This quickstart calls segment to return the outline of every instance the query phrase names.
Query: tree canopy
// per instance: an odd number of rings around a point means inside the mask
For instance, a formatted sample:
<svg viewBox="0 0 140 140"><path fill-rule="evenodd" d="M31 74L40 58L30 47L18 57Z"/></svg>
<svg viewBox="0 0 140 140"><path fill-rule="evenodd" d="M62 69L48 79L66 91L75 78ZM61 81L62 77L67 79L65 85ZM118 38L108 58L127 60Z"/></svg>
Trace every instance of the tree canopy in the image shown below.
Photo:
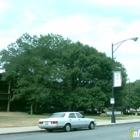
<svg viewBox="0 0 140 140"><path fill-rule="evenodd" d="M94 48L83 44L79 42L75 42L75 43L68 39L64 39L63 37L59 35L49 34L44 36L40 35L40 37L35 36L31 37L28 33L22 35L23 36L16 40L16 42L9 45L7 50L5 49L0 52L0 56L1 58L0 63L2 67L5 71L2 77L12 84L12 89L13 95L11 100L19 100L23 99L30 104L32 108L35 103L44 104L58 108L66 108L69 110L74 110L77 108L83 107L87 108L102 107L108 104L111 93L111 85L112 75L111 62L111 58L107 57L106 54L99 52ZM115 65L115 69L122 71L123 81L123 85L125 85L126 73L125 69L121 63L114 61ZM118 93L123 87L117 89Z"/></svg>
<svg viewBox="0 0 140 140"><path fill-rule="evenodd" d="M124 103L124 107L125 105L129 111L130 108L132 108L136 110L140 107L140 80L136 80L135 82L131 83L130 82L128 83L127 84L124 89L124 94L125 92L124 96L124 100L123 98Z"/></svg>

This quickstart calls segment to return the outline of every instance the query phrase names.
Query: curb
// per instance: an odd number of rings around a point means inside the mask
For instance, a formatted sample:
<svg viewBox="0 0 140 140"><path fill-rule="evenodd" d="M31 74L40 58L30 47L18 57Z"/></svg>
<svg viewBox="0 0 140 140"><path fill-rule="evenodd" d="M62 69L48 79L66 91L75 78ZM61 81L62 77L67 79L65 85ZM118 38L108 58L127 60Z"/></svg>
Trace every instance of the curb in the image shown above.
<svg viewBox="0 0 140 140"><path fill-rule="evenodd" d="M120 125L127 124L136 123L140 123L140 121L135 121L133 122L121 122L123 123L119 122L118 123L116 122L117 123L104 124L97 125L96 127L106 126L110 126L113 125L111 126Z"/></svg>
<svg viewBox="0 0 140 140"><path fill-rule="evenodd" d="M118 122L114 123L110 123L102 124L97 124L96 127L101 127L105 126L103 127L111 126L120 125L127 124L136 123L140 123L140 119L139 121L136 121L132 122L134 121L126 122L120 122L116 123ZM38 132L44 132L47 130L41 129L37 130L25 130L17 132L16 131L14 132L0 133L0 135L4 135L15 134L27 133Z"/></svg>
<svg viewBox="0 0 140 140"><path fill-rule="evenodd" d="M31 130L29 131L25 131L13 132L1 133L0 134L0 135L4 135L17 134L27 133L38 132L42 132L47 130Z"/></svg>

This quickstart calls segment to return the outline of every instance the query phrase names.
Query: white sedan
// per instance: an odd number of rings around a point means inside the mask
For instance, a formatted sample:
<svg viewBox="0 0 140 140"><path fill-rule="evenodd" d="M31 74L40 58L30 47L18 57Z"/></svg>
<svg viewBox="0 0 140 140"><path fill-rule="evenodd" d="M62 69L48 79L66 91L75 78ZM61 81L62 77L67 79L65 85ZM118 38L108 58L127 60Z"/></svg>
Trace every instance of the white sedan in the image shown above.
<svg viewBox="0 0 140 140"><path fill-rule="evenodd" d="M58 129L62 129L67 132L68 132L73 129L85 128L94 129L96 125L95 119L85 118L84 117L81 113L77 112L56 112L58 113L53 113L49 118L45 119L41 119L40 118L38 127L42 129L45 129L49 132L53 132L51 131Z"/></svg>

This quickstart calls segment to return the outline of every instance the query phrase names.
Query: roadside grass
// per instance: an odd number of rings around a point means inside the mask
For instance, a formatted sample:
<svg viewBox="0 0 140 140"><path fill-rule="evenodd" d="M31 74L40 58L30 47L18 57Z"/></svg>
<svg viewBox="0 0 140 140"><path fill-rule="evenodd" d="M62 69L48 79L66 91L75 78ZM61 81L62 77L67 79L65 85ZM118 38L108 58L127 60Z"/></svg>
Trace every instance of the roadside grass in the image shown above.
<svg viewBox="0 0 140 140"><path fill-rule="evenodd" d="M123 120L136 119L140 119L140 116L130 115L115 115L116 120ZM104 117L95 115L96 116L90 116L92 115L88 116L85 115L86 117L93 118L98 122L98 121L102 122L100 121L110 121L111 119L111 115L105 116Z"/></svg>
<svg viewBox="0 0 140 140"><path fill-rule="evenodd" d="M29 126L37 126L38 124L38 120L42 118L48 118L50 114L48 113L47 113L40 115L31 115L25 112L0 112L0 128L8 127L12 127ZM111 116L107 116L103 117L96 115L91 115L85 114L85 117L92 118L96 119L97 124L100 121L109 121L111 120ZM116 120L134 119L139 119L140 117L140 116L130 115L132 116L123 115L119 115L121 116L116 116Z"/></svg>
<svg viewBox="0 0 140 140"><path fill-rule="evenodd" d="M20 112L0 112L0 128L4 127L8 127L23 126L34 126L38 125L38 120L41 118L49 118L47 117L51 114L36 115L29 115L28 113Z"/></svg>

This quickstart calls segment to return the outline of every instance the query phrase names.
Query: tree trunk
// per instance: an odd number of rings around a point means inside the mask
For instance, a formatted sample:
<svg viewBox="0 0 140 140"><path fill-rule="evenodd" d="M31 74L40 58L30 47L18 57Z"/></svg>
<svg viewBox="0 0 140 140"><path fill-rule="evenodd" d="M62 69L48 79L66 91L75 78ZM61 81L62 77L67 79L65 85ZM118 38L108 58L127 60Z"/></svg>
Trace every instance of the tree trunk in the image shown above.
<svg viewBox="0 0 140 140"><path fill-rule="evenodd" d="M33 104L35 103L31 103L30 107L31 109L30 111L32 116L33 112Z"/></svg>
<svg viewBox="0 0 140 140"><path fill-rule="evenodd" d="M94 114L94 106L93 105L91 106L92 114Z"/></svg>
<svg viewBox="0 0 140 140"><path fill-rule="evenodd" d="M135 112L135 116L137 116L137 112Z"/></svg>
<svg viewBox="0 0 140 140"><path fill-rule="evenodd" d="M7 108L7 112L11 111L10 110L10 96L11 98L10 93L11 87L11 83L10 81L8 88L8 99Z"/></svg>
<svg viewBox="0 0 140 140"><path fill-rule="evenodd" d="M70 103L68 110L69 111L71 111L71 107L72 105Z"/></svg>
<svg viewBox="0 0 140 140"><path fill-rule="evenodd" d="M7 104L7 112L9 112L10 111L10 99L8 100L8 104ZM9 97L10 98L10 97Z"/></svg>

